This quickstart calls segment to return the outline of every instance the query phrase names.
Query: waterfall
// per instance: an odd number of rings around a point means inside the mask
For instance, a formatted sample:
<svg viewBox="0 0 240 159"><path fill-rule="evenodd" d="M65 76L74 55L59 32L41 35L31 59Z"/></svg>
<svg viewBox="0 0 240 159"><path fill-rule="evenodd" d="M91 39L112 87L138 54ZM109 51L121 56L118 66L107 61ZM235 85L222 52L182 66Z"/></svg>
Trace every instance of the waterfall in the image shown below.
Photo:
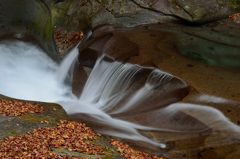
<svg viewBox="0 0 240 159"><path fill-rule="evenodd" d="M69 79L71 82L72 78L72 77L74 66L75 63L78 55L78 47L81 46L81 43L83 40L87 40L92 36L92 32L90 30L87 35L82 39L82 41L80 41L78 45L77 45L72 49L71 50L67 55L62 61L59 68L56 73L59 84L59 85L63 85L66 80L68 81Z"/></svg>
<svg viewBox="0 0 240 159"><path fill-rule="evenodd" d="M68 76L72 76L71 68L78 54L77 47L73 49L60 66L49 58L42 50L37 47L30 44L19 41L6 41L0 43L0 93L12 97L21 99L48 102L56 102L63 106L67 113L76 120L81 121L85 120L97 125L96 130L101 133L108 135L140 141L146 142L162 148L167 147L163 142L198 137L199 133L203 133L209 130L215 131L212 135L217 135L218 131L225 134L233 133L238 136L240 131L238 126L230 121L223 113L212 107L195 104L174 103L180 98L173 93L186 87L186 83L180 79L158 69L150 68L145 68L128 63L123 63L116 61L109 62L104 60L104 55L99 57L91 73L79 98L75 97L71 92L71 88L64 82ZM234 142L231 139L219 138L218 142L214 140L209 141L210 145L221 145ZM160 134L157 139L151 139L141 131ZM129 122L128 119L135 119L139 119L138 123ZM216 98L207 96L211 99L218 99ZM129 114L133 116L133 118L129 118ZM144 124L149 120L148 125Z"/></svg>
<svg viewBox="0 0 240 159"><path fill-rule="evenodd" d="M162 85L167 83L171 81L173 77L173 76L167 73L157 69L154 69L149 75L145 84L142 88L141 87L125 105L124 103L124 106L113 113L111 114L122 113L125 111L127 111L136 107L137 103L140 103L148 98L153 92L153 91L162 86Z"/></svg>
<svg viewBox="0 0 240 159"><path fill-rule="evenodd" d="M5 41L0 43L0 60L1 58L0 67L0 73L1 71L0 80L0 93L10 97L31 100L50 102L55 102L66 98L65 95L70 93L71 89L67 86L60 88L56 81L56 77L55 73L59 66L47 56L41 49L36 46L20 41Z"/></svg>
<svg viewBox="0 0 240 159"><path fill-rule="evenodd" d="M64 84L65 80L67 80L67 78L72 79L72 75L74 67L74 64L76 60L78 53L77 47L75 47L64 59L61 64L56 74L57 74L57 78L60 85Z"/></svg>
<svg viewBox="0 0 240 159"><path fill-rule="evenodd" d="M128 63L124 64L115 61L115 62L110 63L103 60L104 55L98 59L88 80L84 88L82 95L81 95L79 100L82 101L88 102L95 103L102 109L112 107L120 100L122 99L127 92L127 90L133 81L132 81L135 74L139 72L142 69Z"/></svg>

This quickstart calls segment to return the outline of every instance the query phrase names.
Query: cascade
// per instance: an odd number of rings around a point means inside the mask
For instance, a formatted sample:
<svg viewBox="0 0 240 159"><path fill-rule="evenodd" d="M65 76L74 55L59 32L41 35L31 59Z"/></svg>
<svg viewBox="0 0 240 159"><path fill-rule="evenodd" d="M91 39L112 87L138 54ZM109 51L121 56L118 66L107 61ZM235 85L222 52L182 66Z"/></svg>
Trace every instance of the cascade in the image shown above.
<svg viewBox="0 0 240 159"><path fill-rule="evenodd" d="M237 134L240 130L240 128L229 120L226 116L216 109L208 106L202 106L195 104L175 103L179 98L175 97L174 91L183 89L187 85L184 81L174 76L155 68L145 68L128 63L123 63L116 61L108 61L104 60L104 55L99 57L91 73L79 98L72 94L70 86L63 82L67 76L71 77L73 66L77 55L77 47L72 50L60 66L54 62L39 48L30 44L19 41L6 41L0 43L0 74L0 93L14 98L47 102L55 102L60 104L73 119L80 121L86 121L96 125L96 130L103 134L140 141L146 142L162 148L166 147L164 142L188 138L193 138L197 137L199 133L205 134L210 130L215 132L210 135L216 135L217 130L224 134L233 133ZM210 141L210 145L220 145L233 142L232 140L222 139L220 137L218 141ZM148 138L142 131L160 134L156 140ZM135 123L129 121L131 115L140 118L139 122ZM150 125L145 125L144 121L149 119L154 120ZM168 96L172 100L164 101ZM179 122L173 121L178 116ZM162 121L169 124L164 125ZM195 120L188 120L190 118Z"/></svg>
<svg viewBox="0 0 240 159"><path fill-rule="evenodd" d="M10 97L32 100L50 102L54 102L65 98L65 94L69 94L70 88L66 86L60 88L56 80L55 73L58 68L58 64L53 61L39 48L31 44L25 43L21 41L5 41L0 43L0 58L2 62L0 62L0 70L1 74L0 79L0 93Z"/></svg>
<svg viewBox="0 0 240 159"><path fill-rule="evenodd" d="M78 49L77 49L80 45L81 47L81 41L80 41L78 45L77 45L72 49L71 50L69 54L67 54L67 55L62 61L59 67L56 72L56 74L58 81L59 85L64 85L64 82L72 79L72 76L74 67L74 63L76 62L78 54ZM85 36L82 40L87 40L91 37L92 33L90 30L86 36L85 34Z"/></svg>

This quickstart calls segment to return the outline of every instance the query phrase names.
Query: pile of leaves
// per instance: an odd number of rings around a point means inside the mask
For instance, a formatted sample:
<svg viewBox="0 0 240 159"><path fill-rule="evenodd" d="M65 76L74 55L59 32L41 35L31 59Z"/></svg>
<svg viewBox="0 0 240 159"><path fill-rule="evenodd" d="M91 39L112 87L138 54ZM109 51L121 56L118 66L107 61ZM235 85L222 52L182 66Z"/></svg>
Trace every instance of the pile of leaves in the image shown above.
<svg viewBox="0 0 240 159"><path fill-rule="evenodd" d="M229 15L230 19L231 17L234 21L239 15L240 17L240 13L235 13L237 14Z"/></svg>
<svg viewBox="0 0 240 159"><path fill-rule="evenodd" d="M67 121L62 121L54 127L40 128L23 136L14 137L10 136L0 141L0 159L17 158L36 158L47 159L45 158L68 159L72 158L75 159L82 159L81 157L63 156L58 154L54 152L54 148L77 152L86 154L91 155L104 155L105 153L102 147L95 144L94 140L100 137L101 135L93 130L89 128L84 124L74 121ZM26 103L14 100L0 100L0 113L4 115L11 116L18 116L29 113L43 113L43 106L36 104ZM114 139L109 142L121 153L121 155L128 159L162 159L143 152L137 151L131 148L127 145ZM98 157L95 158L98 159Z"/></svg>
<svg viewBox="0 0 240 159"><path fill-rule="evenodd" d="M35 104L22 102L15 100L4 100L0 99L0 113L4 115L5 116L20 116L25 114L34 113L43 113L43 107L41 105L34 103Z"/></svg>
<svg viewBox="0 0 240 159"><path fill-rule="evenodd" d="M162 159L164 158L159 158L155 156L152 156L148 154L143 152L137 151L129 147L129 145L123 143L115 139L112 139L110 143L115 147L117 148L117 152L118 150L121 154L123 156L128 159Z"/></svg>
<svg viewBox="0 0 240 159"><path fill-rule="evenodd" d="M55 31L55 40L57 43L59 49L64 50L68 48L73 45L73 44L77 42L78 43L84 36L83 32L68 33L66 30L63 35L61 29L57 29L59 30Z"/></svg>
<svg viewBox="0 0 240 159"><path fill-rule="evenodd" d="M0 158L73 158L69 156L62 156L58 155L51 150L53 148L66 149L69 151L74 151L86 154L100 155L104 155L104 150L100 147L94 144L89 142L95 139L101 135L88 128L85 124L83 124L73 121L61 121L61 124L58 124L58 126L50 128L40 128L31 133L28 133L27 135L16 137L10 137L3 140L0 145ZM81 158L79 157L72 157L75 158Z"/></svg>

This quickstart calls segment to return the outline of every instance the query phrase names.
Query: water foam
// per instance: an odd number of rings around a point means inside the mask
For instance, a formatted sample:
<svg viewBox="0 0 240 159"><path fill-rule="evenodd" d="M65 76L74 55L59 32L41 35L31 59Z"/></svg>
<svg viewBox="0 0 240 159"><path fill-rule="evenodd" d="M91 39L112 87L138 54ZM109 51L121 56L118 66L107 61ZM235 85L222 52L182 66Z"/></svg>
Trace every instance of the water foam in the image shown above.
<svg viewBox="0 0 240 159"><path fill-rule="evenodd" d="M19 41L5 41L0 44L0 60L1 58L0 66L0 70L1 74L0 79L0 93L8 96L23 99L50 102L55 102L66 98L65 95L71 91L71 88L66 86L60 88L59 85L56 81L56 77L55 73L59 66L46 55L42 50L35 46Z"/></svg>

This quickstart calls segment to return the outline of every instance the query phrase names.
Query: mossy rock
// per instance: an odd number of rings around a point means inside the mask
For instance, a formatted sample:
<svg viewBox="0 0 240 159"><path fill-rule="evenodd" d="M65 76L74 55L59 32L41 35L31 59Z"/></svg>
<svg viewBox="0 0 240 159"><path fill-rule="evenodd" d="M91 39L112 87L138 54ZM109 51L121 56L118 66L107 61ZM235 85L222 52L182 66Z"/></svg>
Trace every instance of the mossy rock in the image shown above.
<svg viewBox="0 0 240 159"><path fill-rule="evenodd" d="M48 103L32 101L20 100L4 96L0 94L0 99L9 100L17 100L23 102L34 103L38 104L42 106L44 110L44 113L40 114L26 114L22 116L18 117L12 117L4 116L0 113L0 125L1 129L0 134L0 139L2 139L11 136L25 135L29 132L31 132L35 129L37 129L40 127L52 127L57 125L57 123L60 123L60 120L72 120L66 113L64 109L59 105L54 103Z"/></svg>
<svg viewBox="0 0 240 159"><path fill-rule="evenodd" d="M0 125L1 129L0 134L0 140L7 138L10 136L16 137L20 135L25 135L30 132L34 132L34 129L57 126L58 123L60 123L60 120L73 120L69 117L68 117L65 111L60 105L52 103L46 103L33 101L19 100L4 96L0 94L0 99L7 100L17 100L23 102L31 103L35 103L41 105L44 109L44 113L40 114L26 114L22 116L18 117L14 117L4 116L0 113ZM59 155L64 156L75 156L87 158L92 158L115 159L121 159L120 154L115 147L114 147L109 143L111 139L108 137L103 135L92 141L88 141L88 142L98 146L102 147L105 153L104 155L91 155L73 151L70 151L66 149L60 148L51 148L51 151Z"/></svg>
<svg viewBox="0 0 240 159"><path fill-rule="evenodd" d="M159 1L153 0L133 0L141 6L145 8L169 15L170 16L174 16L191 23L205 23L217 20L226 18L230 15L235 13L240 12L240 1L238 0L203 0L199 1L185 0L177 0L167 1L157 0Z"/></svg>
<svg viewBox="0 0 240 159"><path fill-rule="evenodd" d="M0 37L5 36L11 34L13 38L22 40L26 40L25 37L28 36L34 37L30 39L30 43L33 39L37 41L44 51L54 60L58 62L60 61L56 45L54 39L54 35L52 23L51 18L51 12L47 4L43 1L31 0L33 1L25 0L9 0L5 1L0 1Z"/></svg>

